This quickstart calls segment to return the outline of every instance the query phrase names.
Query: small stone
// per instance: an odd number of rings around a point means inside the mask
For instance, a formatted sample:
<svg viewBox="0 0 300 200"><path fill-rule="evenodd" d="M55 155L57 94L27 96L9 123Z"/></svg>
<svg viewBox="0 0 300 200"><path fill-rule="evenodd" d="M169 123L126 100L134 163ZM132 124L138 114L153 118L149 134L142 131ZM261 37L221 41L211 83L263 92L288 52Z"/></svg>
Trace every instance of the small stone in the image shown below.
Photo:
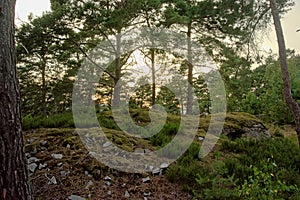
<svg viewBox="0 0 300 200"><path fill-rule="evenodd" d="M107 176L104 178L104 180L109 181L113 180L110 178L112 177Z"/></svg>
<svg viewBox="0 0 300 200"><path fill-rule="evenodd" d="M56 165L59 167L60 167L64 164L61 162Z"/></svg>
<svg viewBox="0 0 300 200"><path fill-rule="evenodd" d="M27 160L28 164L34 163L38 161L39 161L39 159L35 157L31 157Z"/></svg>
<svg viewBox="0 0 300 200"><path fill-rule="evenodd" d="M44 140L39 143L43 146L45 146L49 143L48 142Z"/></svg>
<svg viewBox="0 0 300 200"><path fill-rule="evenodd" d="M57 184L57 181L55 177L53 175L52 178L51 178L49 183L47 184L51 184L51 183L55 185Z"/></svg>
<svg viewBox="0 0 300 200"><path fill-rule="evenodd" d="M203 139L205 138L200 136L197 138L201 141L205 140Z"/></svg>
<svg viewBox="0 0 300 200"><path fill-rule="evenodd" d="M149 181L151 180L149 176L147 177L142 179L143 183L151 182Z"/></svg>
<svg viewBox="0 0 300 200"><path fill-rule="evenodd" d="M47 163L41 164L40 162L39 167L40 170L46 167L47 167Z"/></svg>
<svg viewBox="0 0 300 200"><path fill-rule="evenodd" d="M107 186L111 186L111 182L110 181L106 181L105 183Z"/></svg>
<svg viewBox="0 0 300 200"><path fill-rule="evenodd" d="M75 195L72 195L68 197L69 199L70 200L85 200L85 198Z"/></svg>
<svg viewBox="0 0 300 200"><path fill-rule="evenodd" d="M86 189L88 189L94 185L94 183L90 180L87 184L85 188Z"/></svg>
<svg viewBox="0 0 300 200"><path fill-rule="evenodd" d="M109 190L107 194L109 195L112 195L112 192L110 191Z"/></svg>
<svg viewBox="0 0 300 200"><path fill-rule="evenodd" d="M110 142L106 142L103 144L103 148L105 148L109 147L112 143Z"/></svg>
<svg viewBox="0 0 300 200"><path fill-rule="evenodd" d="M60 171L60 175L62 176L66 176L71 172L67 171L69 172L64 171Z"/></svg>
<svg viewBox="0 0 300 200"><path fill-rule="evenodd" d="M169 167L169 164L165 163L162 163L160 167L161 169L165 169Z"/></svg>
<svg viewBox="0 0 300 200"><path fill-rule="evenodd" d="M151 192L145 192L143 193L144 197L146 197L151 195Z"/></svg>
<svg viewBox="0 0 300 200"><path fill-rule="evenodd" d="M147 197L144 197L144 200L148 200Z"/></svg>
<svg viewBox="0 0 300 200"><path fill-rule="evenodd" d="M159 175L161 171L159 168L155 168L157 169L152 170L152 174L155 175Z"/></svg>
<svg viewBox="0 0 300 200"><path fill-rule="evenodd" d="M128 191L126 189L125 193L125 197L130 197L130 195Z"/></svg>
<svg viewBox="0 0 300 200"><path fill-rule="evenodd" d="M62 159L63 157L63 155L61 154L52 154L52 157L55 159Z"/></svg>
<svg viewBox="0 0 300 200"><path fill-rule="evenodd" d="M126 185L126 183L124 183L120 186L124 188Z"/></svg>
<svg viewBox="0 0 300 200"><path fill-rule="evenodd" d="M69 150L71 148L70 144L67 144L66 148L67 147Z"/></svg>
<svg viewBox="0 0 300 200"><path fill-rule="evenodd" d="M32 163L28 165L28 170L29 168L30 172L34 173L37 167L37 164L36 163Z"/></svg>

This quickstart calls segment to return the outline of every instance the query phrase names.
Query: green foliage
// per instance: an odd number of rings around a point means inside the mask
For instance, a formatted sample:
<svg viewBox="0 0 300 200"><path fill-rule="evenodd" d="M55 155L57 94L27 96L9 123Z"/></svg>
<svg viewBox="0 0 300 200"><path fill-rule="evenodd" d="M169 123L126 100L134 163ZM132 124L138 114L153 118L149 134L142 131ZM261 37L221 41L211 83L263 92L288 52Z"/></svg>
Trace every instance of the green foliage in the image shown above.
<svg viewBox="0 0 300 200"><path fill-rule="evenodd" d="M22 128L23 130L27 130L32 129L44 127L45 128L50 128L69 127L74 127L74 125L72 113L63 113L61 114L55 114L50 116L46 116L40 115L42 116L33 117L29 115L23 117L23 121Z"/></svg>

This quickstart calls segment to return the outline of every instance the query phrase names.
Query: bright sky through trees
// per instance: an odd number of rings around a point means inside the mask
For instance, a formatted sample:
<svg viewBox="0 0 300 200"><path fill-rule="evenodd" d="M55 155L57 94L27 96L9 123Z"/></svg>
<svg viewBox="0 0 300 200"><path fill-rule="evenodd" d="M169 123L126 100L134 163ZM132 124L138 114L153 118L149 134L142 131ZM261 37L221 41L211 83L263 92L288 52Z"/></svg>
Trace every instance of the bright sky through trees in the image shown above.
<svg viewBox="0 0 300 200"><path fill-rule="evenodd" d="M300 0L295 0L295 5L292 10L285 15L282 21L283 26L285 35L286 44L287 48L295 49L297 53L300 53L300 31L296 32L300 27ZM27 17L31 12L35 15L41 15L43 11L50 10L50 0L17 0L16 9L16 23L19 24L23 21L27 21ZM273 53L277 53L278 51L277 49L276 36L272 25L272 30L268 31L268 35L264 33L263 42L262 49L266 51L266 52L272 49Z"/></svg>

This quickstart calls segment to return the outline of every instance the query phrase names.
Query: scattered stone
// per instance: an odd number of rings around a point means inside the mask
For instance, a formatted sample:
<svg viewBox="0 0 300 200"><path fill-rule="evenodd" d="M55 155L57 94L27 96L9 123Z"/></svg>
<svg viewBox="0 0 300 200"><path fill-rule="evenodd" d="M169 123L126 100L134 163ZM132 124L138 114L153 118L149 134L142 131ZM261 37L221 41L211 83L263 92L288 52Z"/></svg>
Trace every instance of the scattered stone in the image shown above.
<svg viewBox="0 0 300 200"><path fill-rule="evenodd" d="M144 192L143 196L144 194L144 197L146 197L151 195L151 192Z"/></svg>
<svg viewBox="0 0 300 200"><path fill-rule="evenodd" d="M85 200L85 198L75 195L72 195L68 197L69 199L70 200Z"/></svg>
<svg viewBox="0 0 300 200"><path fill-rule="evenodd" d="M147 177L142 179L143 183L151 182L149 181L151 180L149 176Z"/></svg>
<svg viewBox="0 0 300 200"><path fill-rule="evenodd" d="M205 138L200 136L197 138L201 141L205 140L203 139Z"/></svg>
<svg viewBox="0 0 300 200"><path fill-rule="evenodd" d="M56 180L55 176L51 176L53 177L50 179L48 184L52 184L56 185L57 184L57 180Z"/></svg>
<svg viewBox="0 0 300 200"><path fill-rule="evenodd" d="M39 167L40 170L46 167L47 167L47 163L41 164L40 162Z"/></svg>
<svg viewBox="0 0 300 200"><path fill-rule="evenodd" d="M66 176L71 172L67 171L69 172L65 171L60 171L60 175L62 176Z"/></svg>
<svg viewBox="0 0 300 200"><path fill-rule="evenodd" d="M63 157L63 155L61 154L52 154L52 157L55 159L62 159Z"/></svg>
<svg viewBox="0 0 300 200"><path fill-rule="evenodd" d="M161 173L161 169L157 168L153 170L152 169L152 174L155 175L159 175Z"/></svg>
<svg viewBox="0 0 300 200"><path fill-rule="evenodd" d="M110 178L112 177L107 176L104 178L104 180L109 181L113 180Z"/></svg>
<svg viewBox="0 0 300 200"><path fill-rule="evenodd" d="M59 167L60 167L64 164L61 162L56 165Z"/></svg>
<svg viewBox="0 0 300 200"><path fill-rule="evenodd" d="M126 189L125 193L125 197L130 197L130 195L128 191Z"/></svg>
<svg viewBox="0 0 300 200"><path fill-rule="evenodd" d="M106 181L105 183L107 186L111 186L111 182L110 181Z"/></svg>
<svg viewBox="0 0 300 200"><path fill-rule="evenodd" d="M69 150L71 148L70 144L67 144L66 148L67 147Z"/></svg>
<svg viewBox="0 0 300 200"><path fill-rule="evenodd" d="M34 163L39 161L39 159L35 157L31 157L27 160L28 164Z"/></svg>
<svg viewBox="0 0 300 200"><path fill-rule="evenodd" d="M94 185L94 183L90 180L87 184L85 188L86 189L88 189Z"/></svg>
<svg viewBox="0 0 300 200"><path fill-rule="evenodd" d="M124 188L126 185L126 183L124 183L120 186Z"/></svg>
<svg viewBox="0 0 300 200"><path fill-rule="evenodd" d="M162 163L160 167L162 169L167 169L169 166L170 165L166 163Z"/></svg>
<svg viewBox="0 0 300 200"><path fill-rule="evenodd" d="M109 190L107 194L109 195L112 195L112 192L110 191Z"/></svg>
<svg viewBox="0 0 300 200"><path fill-rule="evenodd" d="M49 143L45 140L44 140L39 143L43 146L45 146Z"/></svg>
<svg viewBox="0 0 300 200"><path fill-rule="evenodd" d="M144 200L148 200L147 197L144 197Z"/></svg>
<svg viewBox="0 0 300 200"><path fill-rule="evenodd" d="M107 143L106 141L103 145L103 148L105 148L109 147L112 143L108 141Z"/></svg>
<svg viewBox="0 0 300 200"><path fill-rule="evenodd" d="M30 172L34 173L38 165L36 163L32 163L28 165L28 170L29 168Z"/></svg>

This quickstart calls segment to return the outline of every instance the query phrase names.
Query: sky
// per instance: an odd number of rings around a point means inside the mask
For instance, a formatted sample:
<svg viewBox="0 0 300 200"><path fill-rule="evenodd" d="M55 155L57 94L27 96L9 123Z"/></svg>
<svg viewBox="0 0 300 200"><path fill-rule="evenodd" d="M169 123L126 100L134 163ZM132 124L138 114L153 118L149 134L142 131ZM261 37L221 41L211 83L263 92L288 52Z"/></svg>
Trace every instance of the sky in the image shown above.
<svg viewBox="0 0 300 200"><path fill-rule="evenodd" d="M296 50L297 53L300 54L300 31L296 32L300 27L300 0L295 0L295 5L292 10L287 13L282 20L282 24L284 31L285 39L287 48ZM50 10L50 0L17 0L16 7L16 24L20 24L22 21L26 21L29 14L32 13L37 16L41 16L44 11ZM267 52L271 49L274 54L278 52L276 36L275 31L271 29L262 34L262 50Z"/></svg>

